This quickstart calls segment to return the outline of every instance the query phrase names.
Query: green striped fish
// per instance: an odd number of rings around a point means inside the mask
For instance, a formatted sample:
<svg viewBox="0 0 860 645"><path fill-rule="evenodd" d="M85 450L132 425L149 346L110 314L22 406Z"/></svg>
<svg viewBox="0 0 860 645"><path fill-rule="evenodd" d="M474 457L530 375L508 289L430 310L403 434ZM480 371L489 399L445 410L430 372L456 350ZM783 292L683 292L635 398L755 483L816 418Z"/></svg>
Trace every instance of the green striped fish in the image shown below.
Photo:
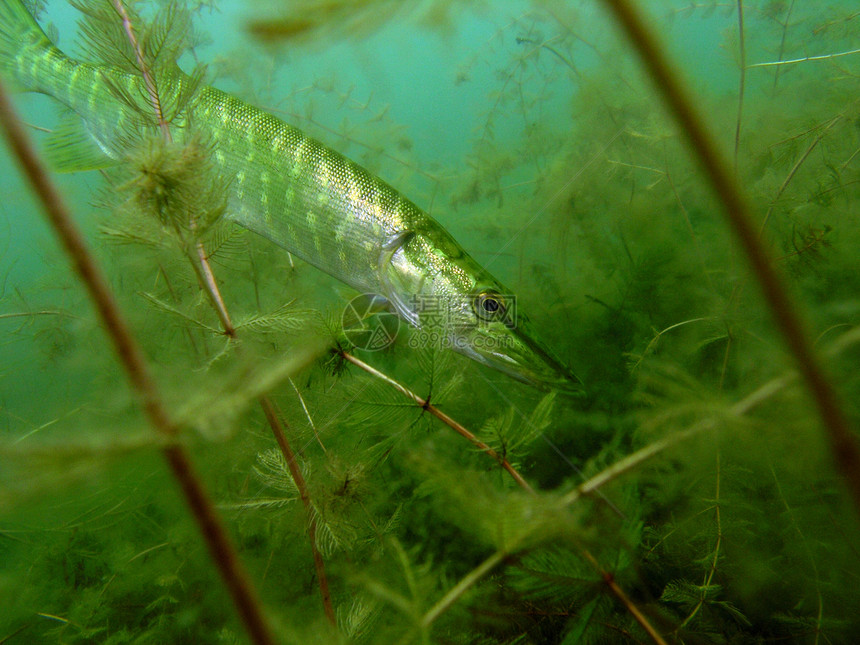
<svg viewBox="0 0 860 645"><path fill-rule="evenodd" d="M385 305L410 324L470 358L536 386L576 393L581 383L534 334L526 316L516 309L515 297L463 250L441 225L396 190L351 161L275 117L211 86L194 86L190 78L179 71L159 80L162 96L176 95L184 87L191 92L175 125L191 124L211 142L216 168L230 179L228 219L266 238L359 291L383 297ZM143 76L112 67L75 61L54 46L19 0L0 0L0 74L20 89L48 94L72 110L81 120L93 151L112 159L123 159L128 144L120 133L136 116L127 103L118 98L117 87L133 96L147 96Z"/></svg>

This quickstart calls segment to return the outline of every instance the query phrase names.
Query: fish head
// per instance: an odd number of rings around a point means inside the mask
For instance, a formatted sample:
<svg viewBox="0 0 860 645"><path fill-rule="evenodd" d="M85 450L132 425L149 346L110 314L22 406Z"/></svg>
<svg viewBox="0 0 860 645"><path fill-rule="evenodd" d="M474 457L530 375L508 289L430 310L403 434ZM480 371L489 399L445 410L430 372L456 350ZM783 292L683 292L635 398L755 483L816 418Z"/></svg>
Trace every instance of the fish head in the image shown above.
<svg viewBox="0 0 860 645"><path fill-rule="evenodd" d="M526 316L518 310L516 296L508 291L502 291L495 287L484 287L463 298L463 305L471 307L471 312L466 313L464 324L452 328L450 337L453 349L481 363L541 389L554 389L570 394L582 394L583 388L580 379L543 343Z"/></svg>
<svg viewBox="0 0 860 645"><path fill-rule="evenodd" d="M544 390L551 389L574 395L582 394L582 382L539 338L527 316L520 310L516 296L472 258L443 230L424 233L409 233L392 240L386 247L380 267L384 294L399 315L417 329L411 342L415 346L436 344L450 348L480 363Z"/></svg>

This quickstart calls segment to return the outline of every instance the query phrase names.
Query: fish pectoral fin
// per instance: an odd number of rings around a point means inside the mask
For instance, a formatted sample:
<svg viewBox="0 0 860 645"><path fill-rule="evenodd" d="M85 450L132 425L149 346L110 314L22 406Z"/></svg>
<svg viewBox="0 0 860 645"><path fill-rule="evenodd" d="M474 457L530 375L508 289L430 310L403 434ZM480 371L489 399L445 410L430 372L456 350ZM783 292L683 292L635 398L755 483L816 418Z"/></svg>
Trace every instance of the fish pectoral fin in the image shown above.
<svg viewBox="0 0 860 645"><path fill-rule="evenodd" d="M397 252L415 235L413 231L403 231L393 235L383 244L379 259L378 268L379 281L383 289L383 295L399 316L415 327L419 326L418 314L413 308L409 307L401 292L392 282L392 278L396 277L396 272L392 270L392 260Z"/></svg>
<svg viewBox="0 0 860 645"><path fill-rule="evenodd" d="M51 169L60 173L67 173L107 168L118 163L106 154L98 144L79 117L75 116L63 119L58 127L47 137L44 151L44 155Z"/></svg>
<svg viewBox="0 0 860 645"><path fill-rule="evenodd" d="M363 319L381 313L392 312L393 308L387 299L383 296L379 294L364 293L350 299L350 305L359 315Z"/></svg>

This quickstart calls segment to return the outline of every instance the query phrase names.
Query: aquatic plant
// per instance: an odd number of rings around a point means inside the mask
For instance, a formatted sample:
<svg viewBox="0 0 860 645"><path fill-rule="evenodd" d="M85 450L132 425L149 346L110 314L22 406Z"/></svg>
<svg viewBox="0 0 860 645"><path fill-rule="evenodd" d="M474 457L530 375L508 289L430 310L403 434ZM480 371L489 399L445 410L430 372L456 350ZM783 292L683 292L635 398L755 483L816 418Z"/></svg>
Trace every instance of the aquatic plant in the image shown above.
<svg viewBox="0 0 860 645"><path fill-rule="evenodd" d="M633 48L593 3L544 2L481 13L498 26L474 43L450 78L451 93L478 91L486 98L466 142L446 158L428 159L423 135L342 76L284 88L274 56L271 86L246 87L264 102L289 97L280 108L306 129L426 201L478 259L499 271L587 384L583 401L536 391L436 347L415 348L407 329L382 352L353 347L341 313L351 294L271 245L222 222L224 184L211 165L212 143L202 138L171 142L171 116L182 111L181 92L156 111L151 96L119 96L139 112L124 163L86 175L82 192L58 176L85 231L156 381L179 440L154 437L126 388L84 294L52 250L34 281L5 264L0 319L9 340L4 348L0 490L0 595L11 600L0 612L0 640L30 642L263 642L236 619L201 540L157 455L174 444L188 452L259 593L257 609L276 640L286 642L564 642L849 642L858 625L858 513L846 482L859 475L835 455L810 391L821 378L856 442L858 330L858 122L856 41L860 18L846 3L814 8L792 2L649 2L650 18L673 53L690 37L722 46L671 64L655 91ZM84 53L154 79L208 57L193 29L200 3L170 3L160 14L145 3L124 3L140 55L112 1L87 3ZM692 92L729 182L741 186L742 212L786 299L775 311L760 294L761 266L752 271L721 216L725 189L711 190L685 137L689 129L664 112L661 89L681 78L680 95ZM374 3L309 3L314 25L266 32L292 46L325 49L327 33L378 44L405 28L400 17L368 26ZM801 352L779 332L785 312L800 316ZM433 3L438 16L468 15L451 1ZM212 83L226 83L244 59L235 58ZM12 227L6 254L20 255ZM48 140L45 157L57 162L57 148ZM269 14L251 17L257 34Z"/></svg>

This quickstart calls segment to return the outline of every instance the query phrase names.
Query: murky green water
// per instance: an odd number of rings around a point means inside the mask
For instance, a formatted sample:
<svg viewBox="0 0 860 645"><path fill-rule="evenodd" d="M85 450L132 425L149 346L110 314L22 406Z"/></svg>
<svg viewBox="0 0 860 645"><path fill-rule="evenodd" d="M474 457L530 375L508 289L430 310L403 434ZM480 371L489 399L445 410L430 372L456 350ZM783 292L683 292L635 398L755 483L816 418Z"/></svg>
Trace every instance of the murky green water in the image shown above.
<svg viewBox="0 0 860 645"><path fill-rule="evenodd" d="M262 239L226 227L206 240L206 251L241 343L228 340L176 238L117 205L121 179L98 171L54 175L140 343L168 409L252 581L277 642L593 643L624 642L851 643L860 629L858 513L813 404L704 173L631 48L598 2L426 2L416 11L381 1L277 3L255 13L241 2L190 3L198 40L180 65L207 64L209 82L281 117L378 174L429 212L517 296L517 306L586 384L582 399L545 393L444 349L412 348L408 328L378 352L350 347L340 328L352 290ZM0 161L0 643L247 643L247 636L159 449L164 445L145 419L82 288L5 146ZM857 429L860 208L860 14L852 2L666 2L642 3L752 207L755 230L785 284L851 427ZM264 393L276 405L303 474L337 623L327 621L307 532L308 514L258 402ZM41 144L64 117L45 96L16 95L18 110ZM528 494L493 458L391 386L392 378L461 424L538 492ZM41 19L63 50L84 59L71 6L51 1ZM369 374L327 351L338 346L389 377ZM283 368L316 345L315 360L297 371Z"/></svg>

